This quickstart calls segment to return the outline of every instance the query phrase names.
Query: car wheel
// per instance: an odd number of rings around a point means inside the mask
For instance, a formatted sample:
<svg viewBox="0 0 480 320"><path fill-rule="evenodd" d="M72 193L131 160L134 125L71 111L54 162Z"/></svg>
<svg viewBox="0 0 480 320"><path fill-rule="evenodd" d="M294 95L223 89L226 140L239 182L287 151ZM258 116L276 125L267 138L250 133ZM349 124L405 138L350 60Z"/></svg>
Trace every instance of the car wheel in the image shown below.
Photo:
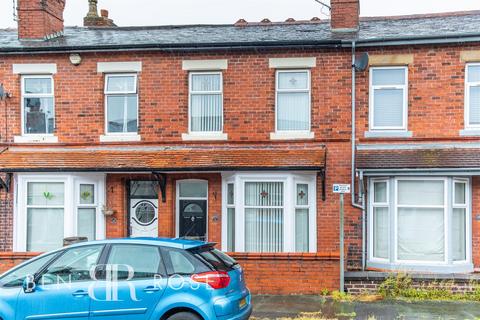
<svg viewBox="0 0 480 320"><path fill-rule="evenodd" d="M201 318L195 314L188 312L179 312L169 317L167 320L201 320Z"/></svg>

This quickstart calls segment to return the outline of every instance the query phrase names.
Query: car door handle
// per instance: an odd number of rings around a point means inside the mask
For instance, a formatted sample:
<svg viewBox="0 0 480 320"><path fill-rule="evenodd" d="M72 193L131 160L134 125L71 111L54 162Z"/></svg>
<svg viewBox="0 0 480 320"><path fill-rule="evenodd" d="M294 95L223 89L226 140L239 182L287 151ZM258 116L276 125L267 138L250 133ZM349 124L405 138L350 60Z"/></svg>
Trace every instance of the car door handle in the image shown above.
<svg viewBox="0 0 480 320"><path fill-rule="evenodd" d="M71 294L75 297L83 297L88 295L90 294L86 291L82 290L79 290Z"/></svg>
<svg viewBox="0 0 480 320"><path fill-rule="evenodd" d="M148 293L149 292L156 292L160 291L160 288L156 286L148 286L150 287L146 287L143 291Z"/></svg>

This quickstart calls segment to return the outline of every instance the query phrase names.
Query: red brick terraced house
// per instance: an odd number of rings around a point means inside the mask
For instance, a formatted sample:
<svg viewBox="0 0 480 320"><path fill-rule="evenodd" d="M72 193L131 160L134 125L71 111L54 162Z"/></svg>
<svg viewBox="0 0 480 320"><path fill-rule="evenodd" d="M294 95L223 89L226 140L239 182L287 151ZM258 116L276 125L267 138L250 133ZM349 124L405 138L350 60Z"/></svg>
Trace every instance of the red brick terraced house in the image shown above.
<svg viewBox="0 0 480 320"><path fill-rule="evenodd" d="M339 197L331 191L333 183L352 183L354 197L347 196L345 227L347 286L353 293L372 279L382 279L387 271L407 270L427 279L428 273L465 282L475 278L475 266L480 267L480 232L475 208L479 205L480 141L480 20L480 12L424 16L359 18L359 0L332 0L331 20L324 20L248 23L242 19L233 25L200 25L145 27L117 27L104 10L99 17L93 0L84 27L63 27L64 0L18 0L19 28L0 30L0 144L0 266L3 270L25 259L62 246L66 237L95 239L150 236L195 238L217 243L219 248L230 253L245 267L247 282L254 293L318 293L339 288ZM365 54L369 54L370 65L361 67Z"/></svg>

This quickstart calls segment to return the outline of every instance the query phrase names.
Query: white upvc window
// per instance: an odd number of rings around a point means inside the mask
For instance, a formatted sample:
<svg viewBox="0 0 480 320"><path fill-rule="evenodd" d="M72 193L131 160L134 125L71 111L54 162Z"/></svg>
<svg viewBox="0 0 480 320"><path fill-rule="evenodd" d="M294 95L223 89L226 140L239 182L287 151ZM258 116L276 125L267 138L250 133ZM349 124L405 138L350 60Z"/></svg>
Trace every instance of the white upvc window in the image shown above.
<svg viewBox="0 0 480 320"><path fill-rule="evenodd" d="M311 75L310 70L276 70L276 133L285 132L298 132L309 133L311 130Z"/></svg>
<svg viewBox="0 0 480 320"><path fill-rule="evenodd" d="M52 136L55 128L54 86L53 75L25 75L21 77L21 87L22 97L21 101L22 109L22 135Z"/></svg>
<svg viewBox="0 0 480 320"><path fill-rule="evenodd" d="M469 188L470 184L468 179L444 177L399 177L386 179L376 178L370 181L369 204L369 261L371 266L375 267L417 271L455 271L455 267L460 267L462 271L467 270L471 267L471 253L470 208L469 204L470 194Z"/></svg>
<svg viewBox="0 0 480 320"><path fill-rule="evenodd" d="M408 116L408 67L372 67L370 70L370 80L369 123L370 131L403 131L407 130Z"/></svg>
<svg viewBox="0 0 480 320"><path fill-rule="evenodd" d="M223 180L224 204L223 208L222 247L226 251L267 253L290 252L316 252L316 199L315 195L316 175L281 173L276 174L268 173L238 173L231 175L225 175Z"/></svg>
<svg viewBox="0 0 480 320"><path fill-rule="evenodd" d="M106 121L105 126L105 131L107 135L137 135L138 131L138 83L137 74L107 74L105 77L105 117Z"/></svg>
<svg viewBox="0 0 480 320"><path fill-rule="evenodd" d="M223 79L222 72L191 72L189 75L189 134L221 134L223 131Z"/></svg>
<svg viewBox="0 0 480 320"><path fill-rule="evenodd" d="M480 63L472 63L466 65L465 86L465 125L466 129L480 129Z"/></svg>
<svg viewBox="0 0 480 320"><path fill-rule="evenodd" d="M64 238L75 236L86 237L90 240L97 240L105 238L105 224L102 209L105 199L105 186L104 175L51 175L47 174L27 175L16 175L16 197L14 221L14 250L18 252L43 252L52 250L62 247Z"/></svg>

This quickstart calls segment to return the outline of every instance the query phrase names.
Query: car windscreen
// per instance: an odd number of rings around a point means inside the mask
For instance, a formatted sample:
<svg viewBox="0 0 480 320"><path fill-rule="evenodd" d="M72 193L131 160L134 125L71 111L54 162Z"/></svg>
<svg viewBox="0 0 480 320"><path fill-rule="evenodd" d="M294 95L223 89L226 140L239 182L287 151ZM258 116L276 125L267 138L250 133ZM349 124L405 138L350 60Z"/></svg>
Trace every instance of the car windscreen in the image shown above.
<svg viewBox="0 0 480 320"><path fill-rule="evenodd" d="M0 286L7 287L14 287L21 286L25 278L30 275L35 276L52 258L58 254L58 253L49 254L35 259L7 273L0 278Z"/></svg>
<svg viewBox="0 0 480 320"><path fill-rule="evenodd" d="M204 247L192 251L196 257L205 262L216 270L219 271L230 271L234 269L234 266L238 264L235 260L224 253L218 250L208 246L209 247Z"/></svg>

